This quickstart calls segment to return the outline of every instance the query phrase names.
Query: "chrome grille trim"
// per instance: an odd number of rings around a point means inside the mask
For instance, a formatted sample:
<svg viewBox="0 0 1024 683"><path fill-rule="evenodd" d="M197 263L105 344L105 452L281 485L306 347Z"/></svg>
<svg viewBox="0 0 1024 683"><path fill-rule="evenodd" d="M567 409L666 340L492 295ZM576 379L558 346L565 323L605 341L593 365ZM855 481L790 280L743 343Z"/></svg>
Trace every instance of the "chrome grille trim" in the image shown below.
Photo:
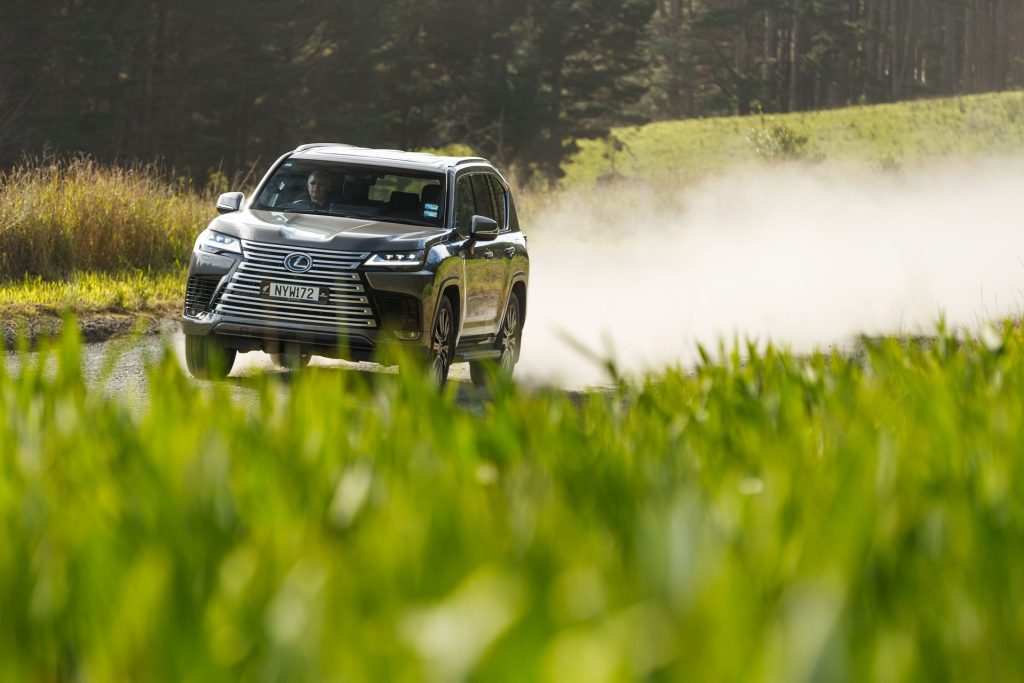
<svg viewBox="0 0 1024 683"><path fill-rule="evenodd" d="M243 296L254 297L261 302L265 300L259 295L259 285L240 281L233 281L226 286L225 293L229 292L237 296ZM334 302L352 304L369 304L369 297L361 295L342 293L336 293L332 287L330 302ZM325 305L318 302L296 302L294 303L314 305L321 308Z"/></svg>
<svg viewBox="0 0 1024 683"><path fill-rule="evenodd" d="M253 282L257 284L263 280L269 279L307 285L327 287L341 291L363 291L358 275L352 275L350 279L342 279L340 275L336 278L311 276L307 273L299 274L282 271L260 268L252 268L242 261L236 274L239 280Z"/></svg>
<svg viewBox="0 0 1024 683"><path fill-rule="evenodd" d="M216 307L217 313L234 320L259 322L271 326L278 325L336 332L341 328L377 328L377 322L361 276L354 272L369 256L369 252L334 251L297 245L284 245L242 240L243 259L223 289ZM259 294L262 281L271 281L289 284L329 288L330 298L328 303L263 298ZM313 258L313 267L305 273L294 273L284 268L283 261L286 255L305 252Z"/></svg>
<svg viewBox="0 0 1024 683"><path fill-rule="evenodd" d="M376 322L372 319L358 319L346 320L333 324L326 316L314 316L297 314L292 312L282 313L249 307L240 307L223 303L218 306L218 311L228 315L244 319L255 319L269 321L281 321L298 323L327 330L336 330L340 327L351 327L376 328Z"/></svg>
<svg viewBox="0 0 1024 683"><path fill-rule="evenodd" d="M243 249L259 253L284 256L294 252L305 252L317 256L321 256L326 258L356 260L361 262L369 256L370 252L363 252L341 251L295 244L278 244L246 240L242 240Z"/></svg>
<svg viewBox="0 0 1024 683"><path fill-rule="evenodd" d="M302 274L319 272L324 273L332 273L339 269L343 269L352 270L358 267L362 261L351 261L347 260L329 261L322 257L318 256L313 259L313 265L309 270ZM254 265L260 265L273 268L277 266L287 254L283 255L266 256L261 254L246 254L246 259ZM292 273L294 271L288 271L282 268L285 272ZM330 267L325 268L325 265Z"/></svg>
<svg viewBox="0 0 1024 683"><path fill-rule="evenodd" d="M365 306L368 302L364 296L362 301L341 302L337 305L333 304L324 305L316 302L283 300L279 299L270 299L259 296L225 291L221 298L221 302L235 302L239 304L246 302L253 302L268 307L279 309L295 308L310 312L323 314L352 313L361 315L372 314L371 310ZM361 303L365 305L362 307L357 305Z"/></svg>
<svg viewBox="0 0 1024 683"><path fill-rule="evenodd" d="M300 331L305 330L319 332L338 333L341 328L351 328L372 329L376 328L376 324L373 320L346 322L336 326L303 318L258 312L248 308L239 312L236 308L230 307L221 312L223 322L229 322L240 324L265 323L267 327L274 327L279 326Z"/></svg>

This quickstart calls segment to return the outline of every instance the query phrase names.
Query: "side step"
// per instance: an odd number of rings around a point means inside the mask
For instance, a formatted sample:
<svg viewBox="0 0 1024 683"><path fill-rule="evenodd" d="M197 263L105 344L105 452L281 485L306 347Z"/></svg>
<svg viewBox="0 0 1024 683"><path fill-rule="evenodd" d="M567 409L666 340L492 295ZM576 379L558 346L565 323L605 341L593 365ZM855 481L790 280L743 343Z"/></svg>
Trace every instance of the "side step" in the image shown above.
<svg viewBox="0 0 1024 683"><path fill-rule="evenodd" d="M491 348L478 349L456 350L452 362L462 362L474 360L491 359L495 359L500 357L502 351Z"/></svg>

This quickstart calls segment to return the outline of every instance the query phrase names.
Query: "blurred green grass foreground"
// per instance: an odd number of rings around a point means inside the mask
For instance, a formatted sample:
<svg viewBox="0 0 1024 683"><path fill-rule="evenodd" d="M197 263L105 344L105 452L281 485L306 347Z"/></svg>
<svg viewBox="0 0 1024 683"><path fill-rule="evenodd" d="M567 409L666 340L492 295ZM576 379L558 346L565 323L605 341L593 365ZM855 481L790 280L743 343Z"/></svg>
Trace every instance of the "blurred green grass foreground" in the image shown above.
<svg viewBox="0 0 1024 683"><path fill-rule="evenodd" d="M450 390L440 398L416 377L313 370L295 375L285 392L275 377L251 380L259 397L253 406L232 401L230 385L197 385L185 377L171 354L149 369L150 402L134 407L85 387L74 332L37 358L0 374L0 681L461 681L790 681L1019 680L1024 678L1024 336L1009 325L970 340L945 332L927 343L867 342L863 356L816 355L804 358L771 348L706 362L693 373L672 371L579 400L553 390L497 386L481 410L461 406Z"/></svg>

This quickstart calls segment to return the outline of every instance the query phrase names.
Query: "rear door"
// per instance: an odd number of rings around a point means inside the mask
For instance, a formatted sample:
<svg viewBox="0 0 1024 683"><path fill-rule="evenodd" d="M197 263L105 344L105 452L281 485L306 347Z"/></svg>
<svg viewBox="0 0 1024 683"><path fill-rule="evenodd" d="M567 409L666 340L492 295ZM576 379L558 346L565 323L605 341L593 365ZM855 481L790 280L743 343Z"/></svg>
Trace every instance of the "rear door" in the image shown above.
<svg viewBox="0 0 1024 683"><path fill-rule="evenodd" d="M499 238L494 241L492 250L496 260L500 262L501 278L501 286L499 292L499 307L497 323L500 327L504 314L505 302L505 294L509 291L513 268L514 257L518 254L517 241L521 239L521 235L514 234L510 230L508 203L508 190L497 175L489 174L487 176L495 209L495 219L499 225Z"/></svg>

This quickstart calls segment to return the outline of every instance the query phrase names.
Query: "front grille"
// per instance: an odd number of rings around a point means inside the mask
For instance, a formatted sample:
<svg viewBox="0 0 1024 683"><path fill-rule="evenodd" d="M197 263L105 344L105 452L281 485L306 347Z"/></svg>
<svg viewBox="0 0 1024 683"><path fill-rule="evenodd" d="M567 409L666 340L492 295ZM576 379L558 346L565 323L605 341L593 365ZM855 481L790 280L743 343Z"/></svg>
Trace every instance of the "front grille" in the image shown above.
<svg viewBox="0 0 1024 683"><path fill-rule="evenodd" d="M216 310L227 318L236 318L292 328L298 327L320 331L335 331L342 327L359 328L376 328L377 323L361 277L355 270L369 256L368 252L345 252L242 240L244 258L218 299ZM329 299L326 303L272 299L260 296L262 282L271 282L329 288ZM307 254L313 259L313 267L305 273L293 273L283 267L284 257L295 252Z"/></svg>
<svg viewBox="0 0 1024 683"><path fill-rule="evenodd" d="M187 314L192 316L210 311L211 300L221 279L219 275L212 276L192 275L187 282L185 298L185 309Z"/></svg>

